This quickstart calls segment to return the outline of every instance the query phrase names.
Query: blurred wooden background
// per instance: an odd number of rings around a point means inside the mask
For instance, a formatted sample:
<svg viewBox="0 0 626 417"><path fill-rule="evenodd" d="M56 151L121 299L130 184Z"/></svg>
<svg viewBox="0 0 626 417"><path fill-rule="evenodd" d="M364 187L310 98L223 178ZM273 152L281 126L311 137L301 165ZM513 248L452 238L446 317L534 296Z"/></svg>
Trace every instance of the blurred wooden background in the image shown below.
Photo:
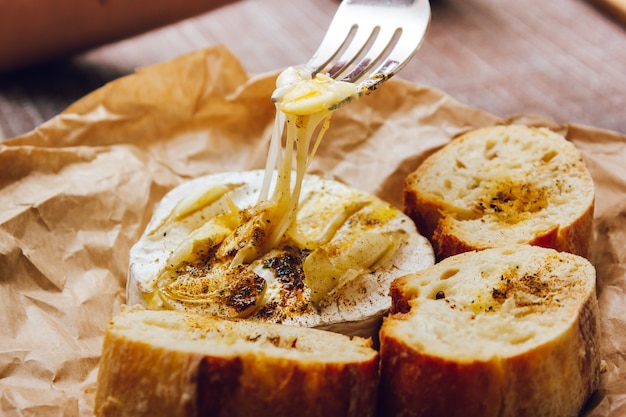
<svg viewBox="0 0 626 417"><path fill-rule="evenodd" d="M626 25L588 1L580 0L432 0L433 17L430 31L419 53L398 76L419 83L442 89L463 103L500 115L535 114L560 122L579 123L626 133ZM75 100L108 82L142 67L169 59L186 52L216 44L224 44L236 54L249 72L260 73L306 62L318 45L338 5L337 0L244 0L215 11L140 36L92 50L77 56L25 69L0 76L0 138L9 138L27 132L60 112Z"/></svg>

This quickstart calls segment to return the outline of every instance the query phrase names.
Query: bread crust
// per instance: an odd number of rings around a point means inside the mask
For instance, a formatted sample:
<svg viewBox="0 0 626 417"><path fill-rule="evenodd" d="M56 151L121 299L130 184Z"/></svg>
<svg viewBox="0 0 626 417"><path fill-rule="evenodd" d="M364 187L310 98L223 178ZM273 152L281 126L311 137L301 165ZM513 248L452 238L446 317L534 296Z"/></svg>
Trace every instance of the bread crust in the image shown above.
<svg viewBox="0 0 626 417"><path fill-rule="evenodd" d="M467 363L461 364L439 358L421 355L400 340L390 336L386 330L381 335L384 341L384 356L381 357L382 365L380 396L380 416L387 416L496 416L499 403L500 376L496 366L491 364ZM463 405L454 408L451 404Z"/></svg>
<svg viewBox="0 0 626 417"><path fill-rule="evenodd" d="M410 342L406 334L406 327L399 328L399 323L414 321L421 313L420 302L424 297L411 275L397 280L392 285L392 315L385 319L380 333L381 375L379 409L381 416L474 416L523 417L527 416L564 417L578 415L587 400L600 385L599 315L594 285L588 285L588 290L581 296L574 296L567 303L577 303L574 316L565 328L556 328L549 338L522 351L509 353L504 348L501 353L488 357L469 357L460 349L455 354L435 352L430 348ZM439 280L439 274L447 268L454 269L468 263L481 263L481 252L472 252L448 258L440 269L430 267L433 279ZM512 246L516 253L527 251L529 246ZM588 283L595 277L571 277ZM581 274L588 274L590 269L581 267ZM433 318L433 327L438 326L437 320ZM487 249L484 253L493 252L498 249ZM473 325L459 322L459 326ZM563 299L571 295L563 293ZM547 257L553 252L546 250Z"/></svg>
<svg viewBox="0 0 626 417"><path fill-rule="evenodd" d="M435 249L438 259L473 250L480 250L501 245L525 243L573 253L589 259L591 255L593 235L592 225L595 201L593 182L580 154L570 142L552 131L517 125L487 127L471 131L461 136L430 156L414 172L407 176L403 195L405 212L416 224L420 233L429 238ZM492 210L487 205L503 190L508 194L506 204L521 206L502 210L499 206ZM518 189L528 187L534 194L517 196L506 187ZM533 199L545 199L545 207L527 209ZM517 224L505 219L520 214L529 214L526 218ZM467 149L484 149L484 153L467 155ZM455 196L456 190L467 194L462 197ZM499 165L504 166L503 170L491 169ZM491 235L486 234L487 229L495 230ZM468 190L458 185L467 183ZM441 184L453 184L448 189ZM512 180L513 175L524 177ZM468 226L472 220L476 226ZM546 215L546 220L537 220Z"/></svg>
<svg viewBox="0 0 626 417"><path fill-rule="evenodd" d="M281 355L279 350L251 345L244 348L214 347L217 342L208 337L201 342L206 346L190 348L183 340L179 345L175 340L180 334L167 335L170 320L183 321L194 315L171 311L145 311L136 308L121 314L126 318L114 318L105 336L98 378L95 412L98 416L370 416L374 413L378 380L378 353L370 348L368 341L316 330L261 323L242 323L235 320L229 326L230 337L241 339L236 343L267 335L282 335L298 345L301 354L288 353ZM191 338L210 333L216 321L228 321L207 317L193 318L195 325L186 330ZM170 343L157 342L157 337L147 340L136 330L155 325L166 340L171 339ZM325 349L311 342L310 337L328 343L327 359L321 360L319 354L309 354L308 351ZM344 355L333 361L331 347L352 351L350 360Z"/></svg>

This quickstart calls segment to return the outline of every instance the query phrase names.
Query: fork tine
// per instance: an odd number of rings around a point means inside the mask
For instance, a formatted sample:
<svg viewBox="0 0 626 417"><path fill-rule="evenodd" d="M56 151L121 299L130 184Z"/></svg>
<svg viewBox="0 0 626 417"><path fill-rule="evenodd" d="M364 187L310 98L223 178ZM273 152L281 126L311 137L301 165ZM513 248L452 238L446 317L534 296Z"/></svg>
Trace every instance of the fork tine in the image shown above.
<svg viewBox="0 0 626 417"><path fill-rule="evenodd" d="M307 67L312 70L314 74L321 71L338 53L346 44L355 28L354 25L350 26L337 23L340 20L339 11L336 14L318 48L307 64ZM338 9L341 10L342 5L340 5ZM338 40L344 40L339 44Z"/></svg>
<svg viewBox="0 0 626 417"><path fill-rule="evenodd" d="M397 38L398 29L384 28L379 28L375 41L360 60L348 74L342 77L342 81L351 82L355 82L376 63L379 58L384 54Z"/></svg>
<svg viewBox="0 0 626 417"><path fill-rule="evenodd" d="M401 32L392 48L388 49L388 55L383 59L381 64L372 71L370 76L361 82L361 90L367 93L376 89L379 84L393 76L405 66L413 55L417 52L423 41L430 25L431 9L428 1L419 0L415 0L417 3L413 5L414 13L426 17L418 21L406 22L401 27Z"/></svg>
<svg viewBox="0 0 626 417"><path fill-rule="evenodd" d="M319 47L306 65L313 75L324 71L330 76L347 82L358 83L359 97L374 90L384 81L391 77L403 67L415 53L421 44L430 25L431 15L429 0L342 0L336 13ZM350 100L337 104L342 106Z"/></svg>
<svg viewBox="0 0 626 417"><path fill-rule="evenodd" d="M424 1L416 0L419 2L415 6L417 14L428 17L427 19L422 19L416 22L414 21L410 24L403 25L402 30L402 34L399 38L397 43L391 51L387 59L389 61L395 61L398 65L394 73L401 69L417 51L425 39L425 35L430 25L431 8L428 1Z"/></svg>
<svg viewBox="0 0 626 417"><path fill-rule="evenodd" d="M372 76L376 76L383 73L391 76L398 72L408 61L415 53L416 49L411 51L409 48L414 45L414 40L401 36L396 44L382 64L372 72Z"/></svg>
<svg viewBox="0 0 626 417"><path fill-rule="evenodd" d="M335 69L334 73L343 66L348 65L355 59L371 37L374 30L378 25L375 20L358 9L363 8L358 3L360 0L342 0L318 48L307 64L307 67L312 70L314 74L321 71L330 65L330 69ZM335 63L332 63L333 59L342 51L344 51L341 58Z"/></svg>
<svg viewBox="0 0 626 417"><path fill-rule="evenodd" d="M349 43L339 59L334 63L332 65L328 71L328 75L334 78L346 68L355 61L355 60L373 38L377 36L377 27L362 27L365 25L360 25L355 27L354 36Z"/></svg>

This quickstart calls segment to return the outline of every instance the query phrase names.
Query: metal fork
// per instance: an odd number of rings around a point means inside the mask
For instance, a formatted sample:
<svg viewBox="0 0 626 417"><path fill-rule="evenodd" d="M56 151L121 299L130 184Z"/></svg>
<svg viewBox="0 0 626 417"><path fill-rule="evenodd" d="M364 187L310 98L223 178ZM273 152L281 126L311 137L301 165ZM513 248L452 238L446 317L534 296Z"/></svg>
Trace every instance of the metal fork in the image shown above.
<svg viewBox="0 0 626 417"><path fill-rule="evenodd" d="M318 49L306 65L313 73L326 73L333 78L358 84L359 95L364 95L376 89L380 84L394 75L410 60L420 46L430 25L431 15L429 0L343 0L340 5Z"/></svg>

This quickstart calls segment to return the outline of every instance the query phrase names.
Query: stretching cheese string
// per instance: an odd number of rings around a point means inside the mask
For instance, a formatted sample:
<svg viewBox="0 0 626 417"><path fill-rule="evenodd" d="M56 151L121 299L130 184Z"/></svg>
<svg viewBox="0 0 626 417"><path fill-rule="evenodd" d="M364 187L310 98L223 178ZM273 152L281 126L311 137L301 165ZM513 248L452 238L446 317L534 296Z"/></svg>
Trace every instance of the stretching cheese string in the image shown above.
<svg viewBox="0 0 626 417"><path fill-rule="evenodd" d="M277 208L275 214L279 219L277 224L273 229L267 244L269 248L277 246L285 232L295 233L295 221L302 183L307 170L329 125L333 110L337 104L357 97L357 88L354 84L338 81L322 74L313 75L303 67L291 67L282 72L277 79L277 87L271 99L276 104L276 118L265 167L265 175L259 198L259 203L266 201L276 204ZM272 197L268 198L274 171L276 171L276 183ZM294 149L296 162L295 173L296 177L292 187ZM282 147L283 132L286 124L285 148ZM313 140L316 131L318 135Z"/></svg>

